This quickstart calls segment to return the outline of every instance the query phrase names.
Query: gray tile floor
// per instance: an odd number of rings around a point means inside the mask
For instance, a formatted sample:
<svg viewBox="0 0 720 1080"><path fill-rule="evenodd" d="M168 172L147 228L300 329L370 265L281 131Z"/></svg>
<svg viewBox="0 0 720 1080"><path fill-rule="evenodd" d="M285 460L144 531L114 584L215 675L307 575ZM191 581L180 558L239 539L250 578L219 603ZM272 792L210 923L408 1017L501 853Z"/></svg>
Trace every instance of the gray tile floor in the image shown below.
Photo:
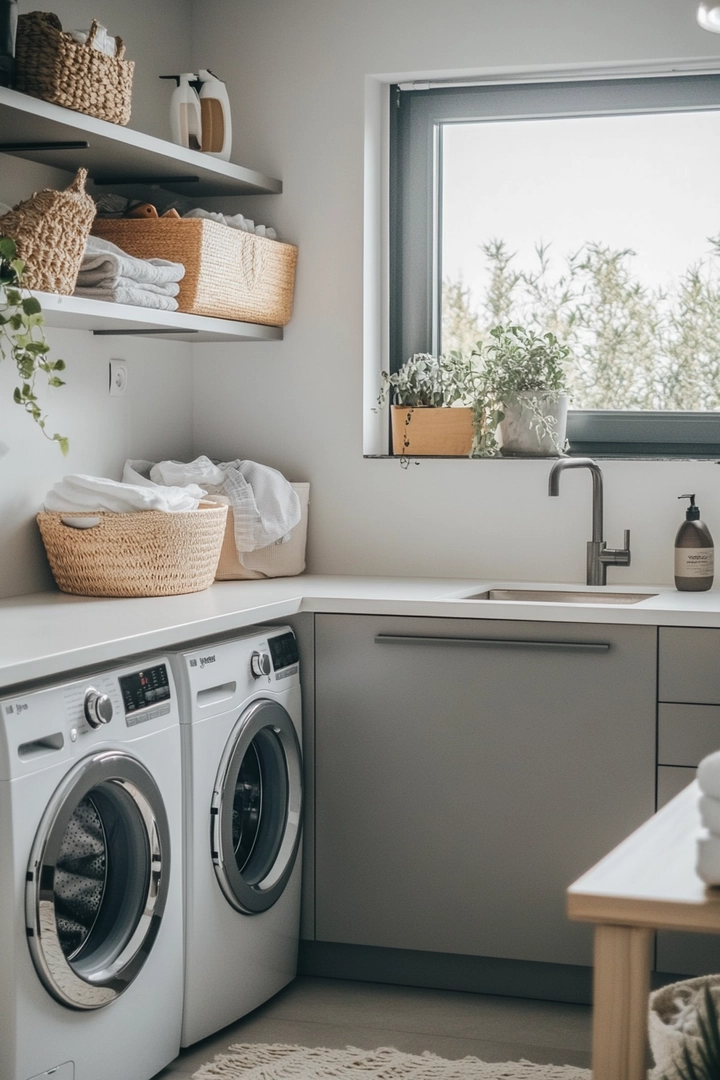
<svg viewBox="0 0 720 1080"><path fill-rule="evenodd" d="M240 1021L181 1053L155 1080L187 1080L196 1069L235 1042L293 1043L310 1047L325 1046L336 1048L352 1045L367 1049L390 1045L408 1053L421 1053L426 1049L450 1059L472 1055L487 1061L530 1060L537 1063L571 1064L590 1068L591 1009L585 1006L446 991L306 977L300 977L275 998Z"/></svg>

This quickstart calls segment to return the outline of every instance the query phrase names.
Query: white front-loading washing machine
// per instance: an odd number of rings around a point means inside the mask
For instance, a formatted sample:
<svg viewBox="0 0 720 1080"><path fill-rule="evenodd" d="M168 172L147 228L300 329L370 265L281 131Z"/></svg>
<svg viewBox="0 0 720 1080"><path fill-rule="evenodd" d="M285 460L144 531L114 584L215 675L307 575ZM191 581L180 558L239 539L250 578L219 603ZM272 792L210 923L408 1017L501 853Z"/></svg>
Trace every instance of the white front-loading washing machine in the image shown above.
<svg viewBox="0 0 720 1080"><path fill-rule="evenodd" d="M168 659L152 657L42 688L12 692L0 700L0 1075L5 1080L148 1080L178 1055L181 1031L183 944L182 903L181 762L178 704Z"/></svg>
<svg viewBox="0 0 720 1080"><path fill-rule="evenodd" d="M297 643L290 627L254 627L238 638L197 646L174 657L180 693L184 791L185 941L185 975L182 1043L185 1047L234 1021L265 1002L296 975L300 917L302 778L301 731L301 697Z"/></svg>

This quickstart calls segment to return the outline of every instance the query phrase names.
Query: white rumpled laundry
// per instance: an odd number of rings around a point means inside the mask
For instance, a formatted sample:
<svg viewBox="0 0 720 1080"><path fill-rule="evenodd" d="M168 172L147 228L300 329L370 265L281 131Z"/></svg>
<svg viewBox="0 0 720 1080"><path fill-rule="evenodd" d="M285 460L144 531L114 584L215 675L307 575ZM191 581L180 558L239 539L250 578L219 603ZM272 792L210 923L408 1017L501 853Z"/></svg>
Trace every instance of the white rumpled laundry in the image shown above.
<svg viewBox="0 0 720 1080"><path fill-rule="evenodd" d="M201 483L209 493L228 498L233 512L235 541L239 559L242 564L242 555L287 539L291 531L301 519L300 501L292 486L279 471L252 461L238 459L216 464L204 455L189 463L163 461L152 467L149 474L151 480L164 484Z"/></svg>
<svg viewBox="0 0 720 1080"><path fill-rule="evenodd" d="M137 511L158 510L168 512L183 512L197 509L200 500L206 493L203 489L194 484L181 487L177 486L139 485L114 481L110 479L81 474L68 474L51 489L45 497L45 510L62 512L85 511L106 511L120 513Z"/></svg>

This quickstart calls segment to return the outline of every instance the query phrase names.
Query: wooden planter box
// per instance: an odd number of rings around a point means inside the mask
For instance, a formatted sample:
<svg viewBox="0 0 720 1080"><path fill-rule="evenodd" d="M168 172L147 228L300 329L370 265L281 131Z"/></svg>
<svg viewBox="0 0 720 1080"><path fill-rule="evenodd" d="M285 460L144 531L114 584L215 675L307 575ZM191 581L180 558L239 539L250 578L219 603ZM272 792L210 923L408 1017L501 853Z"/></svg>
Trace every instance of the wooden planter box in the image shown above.
<svg viewBox="0 0 720 1080"><path fill-rule="evenodd" d="M391 406L393 454L416 456L466 456L470 454L474 434L473 421L473 409L469 407L450 407L446 408Z"/></svg>

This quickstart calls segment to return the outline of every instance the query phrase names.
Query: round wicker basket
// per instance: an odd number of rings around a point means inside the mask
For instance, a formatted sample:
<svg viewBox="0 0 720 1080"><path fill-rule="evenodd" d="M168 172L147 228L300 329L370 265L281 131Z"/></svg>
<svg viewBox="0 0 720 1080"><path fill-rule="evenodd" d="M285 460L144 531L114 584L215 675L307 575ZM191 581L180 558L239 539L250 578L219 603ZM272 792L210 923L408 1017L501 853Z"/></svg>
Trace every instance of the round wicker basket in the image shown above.
<svg viewBox="0 0 720 1080"><path fill-rule="evenodd" d="M123 513L89 512L77 513L43 511L36 516L55 581L62 591L80 595L119 597L144 597L174 595L204 590L213 582L221 551L228 506L202 503L198 510L173 513L150 511ZM92 519L97 522L90 527L74 527L62 520Z"/></svg>

